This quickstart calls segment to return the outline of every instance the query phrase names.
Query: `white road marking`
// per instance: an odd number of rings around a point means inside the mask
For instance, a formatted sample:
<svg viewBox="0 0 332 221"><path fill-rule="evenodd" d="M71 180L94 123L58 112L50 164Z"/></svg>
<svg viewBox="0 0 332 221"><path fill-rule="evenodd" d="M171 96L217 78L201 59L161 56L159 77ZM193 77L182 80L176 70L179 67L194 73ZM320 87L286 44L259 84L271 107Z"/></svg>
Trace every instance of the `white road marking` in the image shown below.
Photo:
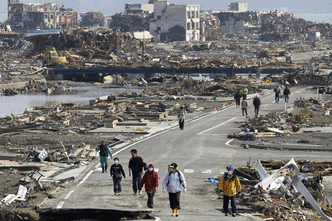
<svg viewBox="0 0 332 221"><path fill-rule="evenodd" d="M210 173L208 174L212 173L212 170L207 170L202 172L203 174L207 174Z"/></svg>
<svg viewBox="0 0 332 221"><path fill-rule="evenodd" d="M231 119L220 124L208 129L201 132L196 135L200 135L206 132L218 127L223 125L229 122L234 120L235 119L237 118L235 117Z"/></svg>
<svg viewBox="0 0 332 221"><path fill-rule="evenodd" d="M83 184L93 172L93 170L90 170L89 172L82 180L77 186L79 186Z"/></svg>
<svg viewBox="0 0 332 221"><path fill-rule="evenodd" d="M264 107L268 105L269 104L266 104L261 107Z"/></svg>
<svg viewBox="0 0 332 221"><path fill-rule="evenodd" d="M227 142L225 144L230 147L236 147L232 145L229 144L235 139L232 139Z"/></svg>
<svg viewBox="0 0 332 221"><path fill-rule="evenodd" d="M192 169L184 169L184 173L194 173L194 170Z"/></svg>
<svg viewBox="0 0 332 221"><path fill-rule="evenodd" d="M63 202L60 202L56 208L59 209L61 209L63 206L65 202L66 201L61 201Z"/></svg>
<svg viewBox="0 0 332 221"><path fill-rule="evenodd" d="M64 199L66 200L70 198L68 197L70 197L72 193L74 193L75 190L71 190L65 197Z"/></svg>
<svg viewBox="0 0 332 221"><path fill-rule="evenodd" d="M220 113L229 109L235 107L235 105L231 105L231 106L220 111L216 111L212 113L206 115L198 118L189 122L189 123L197 121L213 115L219 113Z"/></svg>

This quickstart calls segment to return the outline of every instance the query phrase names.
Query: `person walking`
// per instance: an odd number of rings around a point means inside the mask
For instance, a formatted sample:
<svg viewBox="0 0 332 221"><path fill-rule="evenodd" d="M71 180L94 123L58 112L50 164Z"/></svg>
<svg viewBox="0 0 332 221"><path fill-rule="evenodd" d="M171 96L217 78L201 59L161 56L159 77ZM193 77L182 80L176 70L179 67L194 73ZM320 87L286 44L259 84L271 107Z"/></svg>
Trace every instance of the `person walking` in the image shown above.
<svg viewBox="0 0 332 221"><path fill-rule="evenodd" d="M236 108L240 108L240 104L242 95L241 96L240 91L237 91L234 97L234 99L236 104Z"/></svg>
<svg viewBox="0 0 332 221"><path fill-rule="evenodd" d="M185 106L181 106L181 107L178 113L179 122L179 126L182 131L184 128L184 122L186 113L185 108Z"/></svg>
<svg viewBox="0 0 332 221"><path fill-rule="evenodd" d="M130 178L132 174L132 185L134 193L134 195L137 195L137 191L139 191L139 195L143 194L142 193L140 186L140 183L142 178L142 174L144 174L144 163L142 158L137 155L137 150L132 148L131 153L132 156L129 162L129 176Z"/></svg>
<svg viewBox="0 0 332 221"><path fill-rule="evenodd" d="M145 184L145 191L146 191L148 196L147 207L149 208L153 208L154 206L153 199L154 195L156 192L156 188L158 188L159 187L158 178L159 180L158 175L156 171L154 171L154 167L151 163L150 165L149 163L148 170L144 175L140 183L140 190Z"/></svg>
<svg viewBox="0 0 332 221"><path fill-rule="evenodd" d="M258 116L259 112L259 108L261 104L261 101L258 95L256 95L253 101L254 108L255 116Z"/></svg>
<svg viewBox="0 0 332 221"><path fill-rule="evenodd" d="M242 190L240 182L238 178L234 172L235 169L233 165L229 165L227 168L227 172L224 174L220 180L219 186L219 190L223 192L223 209L226 217L227 216L228 216L229 211L228 206L229 208L229 200L231 200L231 204L232 216L235 217L238 213L237 214L236 199L236 194L241 192Z"/></svg>
<svg viewBox="0 0 332 221"><path fill-rule="evenodd" d="M114 158L114 163L111 167L110 172L111 177L113 178L114 194L115 195L121 195L121 180L123 176L125 179L125 173L121 164L119 164L119 158Z"/></svg>
<svg viewBox="0 0 332 221"><path fill-rule="evenodd" d="M180 194L182 190L185 194L186 192L187 185L186 184L185 178L183 174L179 169L177 164L176 163L172 163L169 167L170 167L170 170L166 175L163 182L163 188L162 192L166 194L166 189L169 194L170 208L171 206L172 212L172 216L179 216L179 210L181 209L180 204Z"/></svg>
<svg viewBox="0 0 332 221"><path fill-rule="evenodd" d="M100 162L102 169L102 173L107 172L108 162L108 154L112 157L112 153L108 145L106 145L104 140L102 140L100 145L98 146L96 150L100 152Z"/></svg>
<svg viewBox="0 0 332 221"><path fill-rule="evenodd" d="M289 99L289 96L291 93L287 85L283 92L283 94L285 98L285 102L288 103Z"/></svg>
<svg viewBox="0 0 332 221"><path fill-rule="evenodd" d="M247 117L248 114L248 111L247 110L249 107L248 101L246 100L246 96L243 96L243 99L241 103L242 115L244 116L245 113Z"/></svg>
<svg viewBox="0 0 332 221"><path fill-rule="evenodd" d="M279 96L281 91L280 90L279 86L277 84L275 88L274 87L275 97L275 102L278 103L279 101Z"/></svg>

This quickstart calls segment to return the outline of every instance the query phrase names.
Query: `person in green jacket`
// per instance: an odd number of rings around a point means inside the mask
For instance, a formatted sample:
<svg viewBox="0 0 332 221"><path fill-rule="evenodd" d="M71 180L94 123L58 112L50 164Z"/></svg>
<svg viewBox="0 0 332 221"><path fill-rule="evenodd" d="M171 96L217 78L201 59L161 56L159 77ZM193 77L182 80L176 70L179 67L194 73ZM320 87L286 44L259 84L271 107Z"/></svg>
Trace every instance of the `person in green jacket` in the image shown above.
<svg viewBox="0 0 332 221"><path fill-rule="evenodd" d="M98 146L96 150L100 152L100 162L102 169L102 173L107 172L108 162L108 154L112 157L112 153L108 145L106 145L104 140L102 140L100 145Z"/></svg>
<svg viewBox="0 0 332 221"><path fill-rule="evenodd" d="M235 217L237 213L237 209L235 200L236 196L236 194L242 191L241 185L239 180L235 173L234 175L235 166L231 165L227 167L227 171L222 177L220 180L219 186L219 190L223 192L224 197L223 202L223 208L226 216L228 216L229 209L228 208L229 204L229 200L231 200L232 214L233 217Z"/></svg>

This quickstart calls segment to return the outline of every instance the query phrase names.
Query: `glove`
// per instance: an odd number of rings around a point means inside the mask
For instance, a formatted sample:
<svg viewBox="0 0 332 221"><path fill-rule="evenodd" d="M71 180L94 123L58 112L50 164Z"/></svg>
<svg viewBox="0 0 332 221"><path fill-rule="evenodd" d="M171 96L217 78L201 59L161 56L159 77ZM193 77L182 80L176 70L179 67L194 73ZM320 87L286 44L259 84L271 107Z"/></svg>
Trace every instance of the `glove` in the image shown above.
<svg viewBox="0 0 332 221"><path fill-rule="evenodd" d="M162 193L165 194L166 193L166 189L163 188Z"/></svg>
<svg viewBox="0 0 332 221"><path fill-rule="evenodd" d="M183 193L186 193L187 192L186 188L183 188Z"/></svg>

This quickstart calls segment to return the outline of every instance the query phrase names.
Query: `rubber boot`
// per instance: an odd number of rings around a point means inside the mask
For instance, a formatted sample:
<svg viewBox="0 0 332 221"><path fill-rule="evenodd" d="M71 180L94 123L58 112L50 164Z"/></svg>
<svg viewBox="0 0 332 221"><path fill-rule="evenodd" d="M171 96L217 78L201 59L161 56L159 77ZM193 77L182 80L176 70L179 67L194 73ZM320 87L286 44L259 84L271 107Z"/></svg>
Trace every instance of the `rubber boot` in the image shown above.
<svg viewBox="0 0 332 221"><path fill-rule="evenodd" d="M172 209L172 215L170 216L174 216L172 217L176 216L176 212L175 209Z"/></svg>
<svg viewBox="0 0 332 221"><path fill-rule="evenodd" d="M107 173L107 165L105 165L105 173Z"/></svg>
<svg viewBox="0 0 332 221"><path fill-rule="evenodd" d="M175 209L176 217L180 216L179 215L179 209Z"/></svg>
<svg viewBox="0 0 332 221"><path fill-rule="evenodd" d="M102 166L102 173L104 173L104 166Z"/></svg>

